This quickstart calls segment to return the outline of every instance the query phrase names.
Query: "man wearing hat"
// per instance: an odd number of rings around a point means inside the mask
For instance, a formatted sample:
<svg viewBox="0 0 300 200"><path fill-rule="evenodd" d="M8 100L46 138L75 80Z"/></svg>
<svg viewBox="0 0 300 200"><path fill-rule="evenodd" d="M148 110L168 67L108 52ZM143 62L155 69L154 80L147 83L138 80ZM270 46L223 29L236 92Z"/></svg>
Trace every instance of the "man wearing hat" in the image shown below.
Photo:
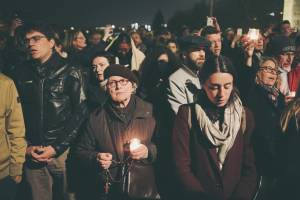
<svg viewBox="0 0 300 200"><path fill-rule="evenodd" d="M200 83L198 76L201 70L201 68L209 51L210 46L210 42L202 37L196 36L186 36L180 41L182 52L182 58L183 62L182 66L169 77L169 83L167 89L167 95L168 101L175 115L176 114L180 105L189 103L193 103L195 100L195 95L200 88L201 88Z"/></svg>
<svg viewBox="0 0 300 200"><path fill-rule="evenodd" d="M91 114L85 130L76 146L75 154L79 161L89 169L85 175L89 180L83 188L83 199L101 199L101 197L109 199L125 199L126 194L122 193L121 188L115 180L121 180L122 176L120 162L126 162L128 156L134 160L140 160L144 163L150 164L156 160L156 147L151 141L156 124L152 113L152 106L141 99L134 94L137 87L138 81L131 70L121 65L115 64L109 66L104 72L105 79L107 79L106 90L110 98L103 106L98 108ZM126 143L131 142L133 138L140 140L138 147L133 151L126 149Z"/></svg>
<svg viewBox="0 0 300 200"><path fill-rule="evenodd" d="M281 71L280 78L281 82L279 86L280 91L286 96L290 97L294 97L297 90L300 77L299 76L295 76L295 74L299 74L299 69L295 68L293 70L292 65L294 59L296 47L294 41L289 38L285 36L277 36L272 40L270 45L271 49L271 53L274 55L277 60L279 64L280 69L279 67L280 73Z"/></svg>

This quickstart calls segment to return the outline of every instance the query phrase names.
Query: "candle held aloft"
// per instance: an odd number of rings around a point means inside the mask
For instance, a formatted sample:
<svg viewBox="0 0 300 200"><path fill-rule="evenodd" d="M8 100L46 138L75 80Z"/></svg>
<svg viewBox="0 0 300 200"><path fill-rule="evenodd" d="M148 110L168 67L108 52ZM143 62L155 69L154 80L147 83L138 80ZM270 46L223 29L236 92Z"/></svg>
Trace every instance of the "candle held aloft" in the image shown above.
<svg viewBox="0 0 300 200"><path fill-rule="evenodd" d="M258 29L254 29L250 28L248 34L248 38L251 40L258 40L259 36L259 30Z"/></svg>
<svg viewBox="0 0 300 200"><path fill-rule="evenodd" d="M130 140L130 147L129 145L130 151L133 151L140 147L141 143L141 141L139 139L135 138L134 138Z"/></svg>

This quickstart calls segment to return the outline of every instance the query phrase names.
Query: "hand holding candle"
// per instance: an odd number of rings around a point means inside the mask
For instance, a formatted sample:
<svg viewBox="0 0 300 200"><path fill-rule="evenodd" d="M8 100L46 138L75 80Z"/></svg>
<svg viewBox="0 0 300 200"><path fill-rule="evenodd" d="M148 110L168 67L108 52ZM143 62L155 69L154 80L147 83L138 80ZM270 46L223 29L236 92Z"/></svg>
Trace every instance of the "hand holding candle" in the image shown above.
<svg viewBox="0 0 300 200"><path fill-rule="evenodd" d="M139 139L135 138L134 138L130 140L130 148L129 146L131 152L132 151L133 151L139 148L141 144Z"/></svg>
<svg viewBox="0 0 300 200"><path fill-rule="evenodd" d="M130 140L130 146L129 144L130 152L130 156L132 159L136 159L136 160L148 158L148 148L143 144L141 144L139 139L135 138L134 138Z"/></svg>

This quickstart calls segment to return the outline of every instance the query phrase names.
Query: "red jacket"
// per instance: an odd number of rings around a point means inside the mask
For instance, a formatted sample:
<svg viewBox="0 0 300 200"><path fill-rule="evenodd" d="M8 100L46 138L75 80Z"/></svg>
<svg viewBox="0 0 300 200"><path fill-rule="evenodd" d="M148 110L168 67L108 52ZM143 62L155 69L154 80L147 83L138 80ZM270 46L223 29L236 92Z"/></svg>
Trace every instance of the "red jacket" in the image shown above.
<svg viewBox="0 0 300 200"><path fill-rule="evenodd" d="M292 91L297 92L298 90L299 85L300 81L300 64L297 65L297 66L288 73L288 83L290 91Z"/></svg>
<svg viewBox="0 0 300 200"><path fill-rule="evenodd" d="M254 162L254 156L252 146L250 143L250 138L254 125L254 120L250 111L246 109L246 123L247 125L244 133L243 134L241 128L235 140L235 143L227 155L222 171L219 170L216 150L204 136L201 131L199 126L192 125L192 129L189 128L188 121L189 108L186 104L180 107L180 108L176 118L172 137L173 151L175 162L176 172L183 189L189 197L190 200L192 198L206 200L225 200L229 199L248 200L252 199L256 190L257 180L256 168Z"/></svg>

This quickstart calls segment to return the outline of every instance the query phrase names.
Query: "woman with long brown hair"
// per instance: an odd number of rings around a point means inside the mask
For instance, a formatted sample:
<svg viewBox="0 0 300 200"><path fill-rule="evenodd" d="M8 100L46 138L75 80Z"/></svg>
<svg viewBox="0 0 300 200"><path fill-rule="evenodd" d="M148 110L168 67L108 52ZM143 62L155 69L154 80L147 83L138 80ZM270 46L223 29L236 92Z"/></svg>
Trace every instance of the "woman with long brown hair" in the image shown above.
<svg viewBox="0 0 300 200"><path fill-rule="evenodd" d="M254 195L256 186L256 169L254 163L254 158L250 139L254 126L253 116L249 110L244 108L234 86L235 76L234 70L230 62L219 56L210 58L205 61L200 77L203 88L196 103L181 106L176 117L174 125L172 141L173 145L173 154L175 162L175 167L178 179L182 187L182 192L186 199L221 200L238 199L251 200Z"/></svg>
<svg viewBox="0 0 300 200"><path fill-rule="evenodd" d="M278 188L276 191L276 199L300 199L300 193L299 191L300 185L299 181L300 177L300 171L299 173L300 165L300 161L299 157L300 151L299 147L300 143L300 95L299 90L294 101L288 104L281 116L280 123L282 130L282 140L280 144L281 150L281 158L279 163L281 167L278 182Z"/></svg>

